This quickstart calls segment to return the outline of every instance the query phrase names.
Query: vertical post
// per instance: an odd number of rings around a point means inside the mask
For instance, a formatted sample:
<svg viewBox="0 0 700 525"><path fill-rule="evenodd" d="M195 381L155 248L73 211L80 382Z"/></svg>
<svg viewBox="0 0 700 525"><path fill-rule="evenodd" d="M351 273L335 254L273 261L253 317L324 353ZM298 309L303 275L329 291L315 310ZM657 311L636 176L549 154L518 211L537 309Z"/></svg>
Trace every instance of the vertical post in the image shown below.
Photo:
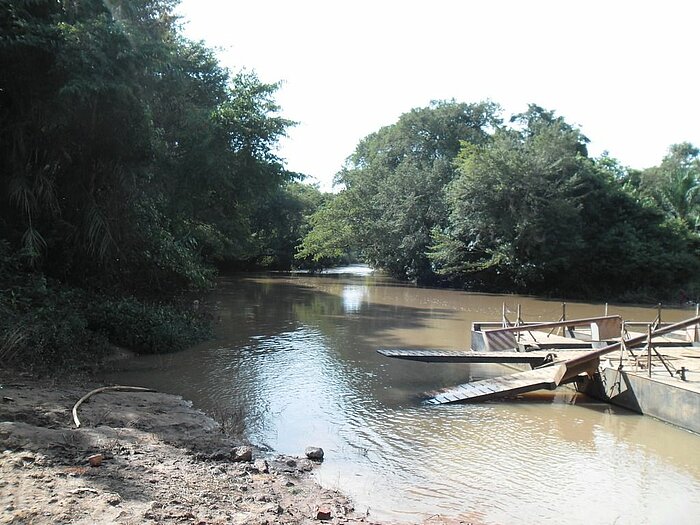
<svg viewBox="0 0 700 525"><path fill-rule="evenodd" d="M606 316L608 316L608 304L607 302L605 303L604 314Z"/></svg>
<svg viewBox="0 0 700 525"><path fill-rule="evenodd" d="M516 323L515 321L516 326L520 326L523 322L521 316L521 303L517 304L517 314ZM519 342L521 337L521 332L519 331L517 332L516 333L516 341Z"/></svg>
<svg viewBox="0 0 700 525"><path fill-rule="evenodd" d="M651 370L652 364L652 329L651 325L648 325L647 342L647 361L648 377L651 377L652 373L652 368Z"/></svg>
<svg viewBox="0 0 700 525"><path fill-rule="evenodd" d="M502 325L504 328L508 326L508 324L506 318L506 304L504 301L502 304Z"/></svg>
<svg viewBox="0 0 700 525"><path fill-rule="evenodd" d="M657 327L661 325L662 320L661 313L662 307L662 303L658 303L657 308L657 316L656 325Z"/></svg>
<svg viewBox="0 0 700 525"><path fill-rule="evenodd" d="M562 312L561 321L566 321L566 304L564 301L562 304ZM561 335L564 337L568 336L567 335L567 327L562 325L561 330Z"/></svg>
<svg viewBox="0 0 700 525"><path fill-rule="evenodd" d="M695 314L696 317L700 316L700 303L696 303L696 307Z"/></svg>
<svg viewBox="0 0 700 525"><path fill-rule="evenodd" d="M626 345L624 335L625 332L624 321L621 323L620 342L620 349L619 368L621 371L623 364L623 356L626 352ZM606 302L606 306L607 308L607 304Z"/></svg>

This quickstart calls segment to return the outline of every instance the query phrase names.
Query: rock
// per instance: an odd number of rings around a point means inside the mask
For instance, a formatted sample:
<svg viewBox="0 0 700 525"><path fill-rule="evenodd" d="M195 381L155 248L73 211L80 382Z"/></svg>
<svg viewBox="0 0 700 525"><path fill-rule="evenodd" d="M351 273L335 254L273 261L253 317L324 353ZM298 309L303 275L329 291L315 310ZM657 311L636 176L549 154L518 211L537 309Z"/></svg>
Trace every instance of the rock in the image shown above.
<svg viewBox="0 0 700 525"><path fill-rule="evenodd" d="M87 460L92 467L97 467L101 466L104 456L103 455L98 453L99 454L94 454L88 457Z"/></svg>
<svg viewBox="0 0 700 525"><path fill-rule="evenodd" d="M297 462L296 460L292 458L288 458L287 460L286 458L285 464L290 467L295 467L297 466Z"/></svg>
<svg viewBox="0 0 700 525"><path fill-rule="evenodd" d="M317 510L315 514L315 519L320 520L330 520L332 516L331 509L326 505L322 505L317 508Z"/></svg>
<svg viewBox="0 0 700 525"><path fill-rule="evenodd" d="M318 447L307 447L305 450L305 454L307 458L314 460L322 461L324 457L324 452L322 448Z"/></svg>
<svg viewBox="0 0 700 525"><path fill-rule="evenodd" d="M310 460L306 459L299 461L299 467L302 471L307 472L309 472L313 470L313 464Z"/></svg>
<svg viewBox="0 0 700 525"><path fill-rule="evenodd" d="M116 493L104 493L104 496L108 504L115 506L120 505L122 501L122 499L120 495Z"/></svg>
<svg viewBox="0 0 700 525"><path fill-rule="evenodd" d="M234 449L232 459L236 462L248 462L252 461L253 451L252 447L248 446L239 446Z"/></svg>
<svg viewBox="0 0 700 525"><path fill-rule="evenodd" d="M258 470L258 472L266 474L269 473L269 466L268 462L264 459L258 459L253 464L254 468Z"/></svg>

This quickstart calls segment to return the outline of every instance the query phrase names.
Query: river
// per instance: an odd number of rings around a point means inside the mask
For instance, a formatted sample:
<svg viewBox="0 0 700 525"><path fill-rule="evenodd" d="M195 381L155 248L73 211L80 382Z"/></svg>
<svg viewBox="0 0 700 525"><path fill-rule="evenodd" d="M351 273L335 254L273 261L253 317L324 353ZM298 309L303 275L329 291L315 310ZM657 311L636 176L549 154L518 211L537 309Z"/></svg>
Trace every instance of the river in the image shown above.
<svg viewBox="0 0 700 525"><path fill-rule="evenodd" d="M327 460L314 473L321 484L352 496L358 511L380 520L416 521L438 514L482 524L540 523L695 524L700 514L700 436L647 417L599 403L568 390L530 394L516 400L463 405L425 406L417 394L470 379L500 375L509 371L500 365L425 364L386 359L374 351L379 347L467 349L471 321L500 320L503 301L513 316L517 304L521 304L525 321L556 320L561 314L561 303L525 297L420 288L356 267L323 275L245 275L223 278L209 301L215 306L216 339L177 354L139 357L106 380L147 386L184 396L200 408L244 430L251 441L286 454L302 454L306 445L322 446ZM610 305L609 312L631 320L654 320L656 310ZM567 318L602 315L603 305L567 303ZM663 310L664 319L677 320L693 315L693 311Z"/></svg>

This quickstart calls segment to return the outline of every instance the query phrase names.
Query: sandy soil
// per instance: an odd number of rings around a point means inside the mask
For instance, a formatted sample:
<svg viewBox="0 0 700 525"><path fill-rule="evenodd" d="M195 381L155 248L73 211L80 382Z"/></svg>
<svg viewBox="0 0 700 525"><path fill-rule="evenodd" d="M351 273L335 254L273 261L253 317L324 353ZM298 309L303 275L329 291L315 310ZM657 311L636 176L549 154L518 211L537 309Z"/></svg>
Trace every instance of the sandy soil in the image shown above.
<svg viewBox="0 0 700 525"><path fill-rule="evenodd" d="M350 502L341 494L318 487L307 474L315 465L308 459L266 455L254 449L252 461L240 461L240 443L221 434L217 423L180 398L169 394L119 392L97 394L80 408L81 428L75 428L71 414L72 405L88 391L100 385L61 381L37 380L0 371L0 523L23 524L83 524L106 523L129 524L272 524L301 523L340 523L368 523L368 519L353 514ZM88 457L100 453L103 462L98 466L91 466Z"/></svg>

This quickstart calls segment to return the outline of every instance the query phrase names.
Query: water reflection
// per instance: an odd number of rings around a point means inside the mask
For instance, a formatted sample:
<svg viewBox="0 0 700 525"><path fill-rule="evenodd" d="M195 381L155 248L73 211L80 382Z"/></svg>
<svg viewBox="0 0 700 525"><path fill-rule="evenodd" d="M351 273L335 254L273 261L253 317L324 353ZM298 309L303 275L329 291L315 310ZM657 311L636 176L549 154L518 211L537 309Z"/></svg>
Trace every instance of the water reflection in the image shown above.
<svg viewBox="0 0 700 525"><path fill-rule="evenodd" d="M354 313L359 312L365 299L368 294L368 287L359 285L345 285L342 292L343 306L346 313Z"/></svg>
<svg viewBox="0 0 700 525"><path fill-rule="evenodd" d="M321 445L329 458L317 474L321 483L351 493L360 511L369 508L371 517L394 519L417 519L440 513L485 523L691 523L700 509L700 437L670 426L580 397L569 391L529 394L526 402L495 402L478 405L424 406L415 394L465 380L502 374L504 369L495 365L448 365L391 361L374 352L378 346L461 348L468 346L468 332L471 321L500 318L502 302L521 303L527 320L553 319L561 314L561 304L530 298L423 289L404 285L375 274L357 277L339 274L324 276L237 277L224 280L216 294L218 340L174 355L145 357L110 379L145 385L183 395L210 412L233 406L245 421L251 439L285 453L299 454L307 444ZM652 320L656 312L640 308L610 308L611 312L638 320ZM569 317L601 314L602 305L569 304ZM669 319L681 319L685 312L665 312Z"/></svg>

